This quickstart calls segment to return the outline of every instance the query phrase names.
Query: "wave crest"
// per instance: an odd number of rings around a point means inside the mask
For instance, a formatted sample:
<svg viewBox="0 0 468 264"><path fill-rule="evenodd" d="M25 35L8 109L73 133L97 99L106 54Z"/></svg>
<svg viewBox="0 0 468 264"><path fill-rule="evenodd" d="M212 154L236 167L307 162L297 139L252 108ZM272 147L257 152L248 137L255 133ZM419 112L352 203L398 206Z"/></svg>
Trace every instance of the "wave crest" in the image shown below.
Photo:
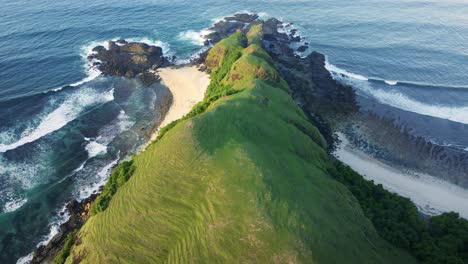
<svg viewBox="0 0 468 264"><path fill-rule="evenodd" d="M420 114L448 120L459 123L468 124L468 106L456 106L429 104L416 100L400 92L396 91L379 89L371 86L369 80L376 81L381 81L391 85L397 85L400 81L385 81L377 79L373 79L347 71L329 63L328 58L325 63L325 67L331 74L334 79L340 82L355 88L367 95L372 97L381 103L395 107L403 110Z"/></svg>
<svg viewBox="0 0 468 264"><path fill-rule="evenodd" d="M114 99L113 92L113 87L110 91L104 92L100 92L90 88L85 87L67 96L62 104L54 110L42 117L37 127L33 128L29 128L23 132L20 139L12 143L0 143L0 152L5 152L16 148L25 144L33 142L61 128L78 117L87 108L96 105L105 103ZM3 135L2 138L12 138L12 135Z"/></svg>

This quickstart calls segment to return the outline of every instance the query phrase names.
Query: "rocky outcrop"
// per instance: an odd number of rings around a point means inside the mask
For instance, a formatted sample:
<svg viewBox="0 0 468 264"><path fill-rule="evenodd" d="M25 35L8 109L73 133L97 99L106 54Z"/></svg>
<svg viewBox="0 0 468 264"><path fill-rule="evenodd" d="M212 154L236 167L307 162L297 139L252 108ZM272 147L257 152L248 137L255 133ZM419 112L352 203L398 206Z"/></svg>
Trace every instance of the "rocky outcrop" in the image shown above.
<svg viewBox="0 0 468 264"><path fill-rule="evenodd" d="M93 65L106 75L119 76L124 76L130 78L136 77L138 76L144 83L149 85L160 80L155 74L155 70L160 67L168 66L170 63L168 59L164 56L162 48L157 46L153 46L139 42L128 42L123 39L115 41L109 41L107 49L103 46L98 46L93 49L93 54L88 56L88 60L92 61Z"/></svg>
<svg viewBox="0 0 468 264"><path fill-rule="evenodd" d="M226 17L222 20L214 24L209 30L210 33L202 37L206 39L204 44L207 46L214 44L218 42L222 39L227 37L238 30L244 30L249 27L249 25L258 21L258 15L254 14L249 14L243 13L245 14L236 14L232 16Z"/></svg>
<svg viewBox="0 0 468 264"><path fill-rule="evenodd" d="M438 144L425 137L416 134L417 130L413 129L412 125L395 118L391 118L382 114L369 111L365 111L360 115L347 121L344 132L352 144L367 153L380 160L394 164L400 165L415 171L429 174L468 189L468 154L463 150L454 146ZM389 107L385 107L385 115L393 110ZM435 126L437 121L432 120ZM441 119L439 124L444 123Z"/></svg>
<svg viewBox="0 0 468 264"><path fill-rule="evenodd" d="M40 246L35 252L33 258L29 264L52 263L54 259L58 254L62 248L65 240L68 235L74 231L79 229L85 222L89 216L89 211L92 203L96 198L98 194L93 194L89 197L79 202L76 200L72 200L67 204L66 209L70 216L69 220L60 226L60 230L58 234L54 236L50 242L46 245Z"/></svg>
<svg viewBox="0 0 468 264"><path fill-rule="evenodd" d="M325 56L317 52L313 52L304 58L299 56L296 52L306 52L309 48L308 43L301 43L297 49L292 49L293 45L304 40L293 27L291 23L285 23L275 18L271 18L264 21L259 19L256 14L237 14L225 18L209 29L210 33L204 36L206 40L205 45L213 45L238 30L246 32L255 24L262 23L262 36L264 48L278 64L281 73L288 83L292 91L293 98L308 116L311 122L319 129L326 139L332 152L335 141L330 125L331 119L340 118L352 114L358 110L354 92L352 88L341 84L334 80L331 75L325 67ZM192 61L196 64L203 64L206 52ZM200 69L206 69L203 65Z"/></svg>

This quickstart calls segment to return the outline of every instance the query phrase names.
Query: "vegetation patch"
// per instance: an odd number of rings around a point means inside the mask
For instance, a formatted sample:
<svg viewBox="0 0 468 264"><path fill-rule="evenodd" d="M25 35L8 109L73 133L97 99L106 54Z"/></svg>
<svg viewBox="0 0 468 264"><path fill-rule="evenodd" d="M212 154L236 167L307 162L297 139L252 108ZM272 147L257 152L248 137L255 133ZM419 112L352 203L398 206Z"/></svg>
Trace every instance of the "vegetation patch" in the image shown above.
<svg viewBox="0 0 468 264"><path fill-rule="evenodd" d="M64 264L69 255L70 255L71 249L74 243L76 233L78 232L76 231L73 232L67 235L67 236L65 239L63 247L55 258L53 262L55 264Z"/></svg>
<svg viewBox="0 0 468 264"><path fill-rule="evenodd" d="M381 184L376 184L372 181L365 180L363 177L349 167L338 161L329 173L337 180L346 186L358 200L366 216L370 219L381 236L394 245L407 250L419 260L423 263L433 264L440 263L468 263L468 221L462 218L456 213L446 213L428 218L430 219L420 217L417 209L413 202L408 199L385 190Z"/></svg>
<svg viewBox="0 0 468 264"><path fill-rule="evenodd" d="M117 192L117 190L127 182L132 175L135 170L135 167L132 160L122 162L114 169L105 186L103 190L93 203L90 210L90 214L94 215L105 210L108 207L113 195Z"/></svg>
<svg viewBox="0 0 468 264"><path fill-rule="evenodd" d="M208 55L212 78L204 100L182 119L171 124L161 132L159 140L134 157L129 168L123 170L124 176L134 166L138 168L122 189L116 193L112 183L108 188L113 203L103 200L105 211L90 218L79 232L80 244L73 247L67 263L79 257L83 263L299 263L323 262L344 263L413 263L415 259L406 252L391 245L379 236L371 223L365 216L358 202L346 188L329 176L328 167L332 166L326 152L326 144L320 133L308 120L289 94L289 88L279 74L276 67L255 42L248 46L245 34L238 32L214 46ZM254 42L255 36L249 35Z"/></svg>

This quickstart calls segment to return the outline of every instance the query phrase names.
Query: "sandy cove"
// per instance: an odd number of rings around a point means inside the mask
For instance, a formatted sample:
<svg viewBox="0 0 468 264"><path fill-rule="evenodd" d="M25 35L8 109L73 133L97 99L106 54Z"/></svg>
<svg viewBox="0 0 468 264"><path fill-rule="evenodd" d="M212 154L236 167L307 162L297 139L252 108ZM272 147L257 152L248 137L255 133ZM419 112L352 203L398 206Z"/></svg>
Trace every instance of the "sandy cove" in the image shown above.
<svg viewBox="0 0 468 264"><path fill-rule="evenodd" d="M154 141L157 137L159 130L173 121L181 118L190 112L195 104L203 100L207 88L210 82L209 76L207 73L199 71L196 66L186 66L188 67L174 68L162 68L158 70L158 73L161 78L163 84L167 86L173 96L173 102L162 122L159 126L157 130L152 136L150 142Z"/></svg>

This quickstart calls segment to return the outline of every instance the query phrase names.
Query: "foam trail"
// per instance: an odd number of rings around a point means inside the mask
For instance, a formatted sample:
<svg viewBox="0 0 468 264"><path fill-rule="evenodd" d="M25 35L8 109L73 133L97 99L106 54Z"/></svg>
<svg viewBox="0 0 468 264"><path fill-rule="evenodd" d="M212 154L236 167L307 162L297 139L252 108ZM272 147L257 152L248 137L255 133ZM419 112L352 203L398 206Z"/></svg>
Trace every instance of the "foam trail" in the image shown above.
<svg viewBox="0 0 468 264"><path fill-rule="evenodd" d="M28 200L24 198L20 198L8 202L4 204L3 212L6 213L15 211L23 206L27 201Z"/></svg>
<svg viewBox="0 0 468 264"><path fill-rule="evenodd" d="M389 85L392 85L393 86L398 84L398 81L390 80L384 80L385 83Z"/></svg>
<svg viewBox="0 0 468 264"><path fill-rule="evenodd" d="M60 209L61 214L57 214L52 222L51 221L49 233L45 236L43 237L42 241L37 244L37 248L43 245L47 245L52 239L53 237L59 233L60 229L60 225L64 223L69 220L70 216L67 209L66 208L66 204L63 204L61 211Z"/></svg>
<svg viewBox="0 0 468 264"><path fill-rule="evenodd" d="M103 144L101 144L96 141L89 141L89 142L85 147L85 148L88 153L88 158L90 158L105 154L106 152L107 154L107 146Z"/></svg>
<svg viewBox="0 0 468 264"><path fill-rule="evenodd" d="M16 263L17 264L28 264L32 261L34 254L34 252L31 252L31 253L25 256L18 259Z"/></svg>
<svg viewBox="0 0 468 264"><path fill-rule="evenodd" d="M88 67L90 68L86 69L87 73L87 77L77 82L70 84L69 86L75 87L91 81L95 79L101 75L101 71L99 71L96 67L92 66L94 67ZM56 88L54 91L58 91ZM62 89L61 87L60 89Z"/></svg>
<svg viewBox="0 0 468 264"><path fill-rule="evenodd" d="M204 43L206 39L207 38L203 37L209 34L213 32L212 31L208 29L202 29L201 31L187 30L189 31L182 32L178 34L179 39L189 41L193 44L195 45L204 46Z"/></svg>
<svg viewBox="0 0 468 264"><path fill-rule="evenodd" d="M88 61L87 57L95 52L92 51L92 49L97 46L100 45L104 46L108 43L104 41L97 42L96 40L85 45L80 48L80 56L85 63L84 66L84 70L87 76L83 79L74 83L69 84L68 86L76 87L91 81L99 77L102 73L97 67L93 65L94 63L100 61L96 59L91 61ZM54 92L62 90L65 86L64 86L52 89Z"/></svg>
<svg viewBox="0 0 468 264"><path fill-rule="evenodd" d="M330 72L336 73L359 80L364 81L368 81L369 79L369 78L362 75L357 74L349 72L334 65L329 63L328 59L326 59L325 64L325 68Z"/></svg>
<svg viewBox="0 0 468 264"><path fill-rule="evenodd" d="M82 187L81 188L78 193L78 197L77 200L80 201L87 198L92 194L97 192L101 186L105 185L106 182L112 170L117 164L119 162L119 158L116 158L116 159L112 161L101 169L98 173L97 171L97 177L95 181L90 185Z"/></svg>
<svg viewBox="0 0 468 264"><path fill-rule="evenodd" d="M0 144L0 152L5 152L16 148L25 144L33 142L61 128L78 117L82 111L91 106L104 103L113 100L113 89L107 92L102 93L88 88L87 89L83 88L74 93L69 95L61 105L44 117L42 119L39 124L35 129L31 129L22 134L22 137L16 142L9 144Z"/></svg>
<svg viewBox="0 0 468 264"><path fill-rule="evenodd" d="M420 114L448 120L459 123L468 124L468 106L452 106L432 104L428 104L421 102L409 97L406 95L397 91L379 89L372 87L368 80L370 79L362 75L354 74L330 64L327 59L325 63L325 68L331 73L333 78L345 84L350 85L365 93L365 94L374 98L381 103L395 107L404 110Z"/></svg>

